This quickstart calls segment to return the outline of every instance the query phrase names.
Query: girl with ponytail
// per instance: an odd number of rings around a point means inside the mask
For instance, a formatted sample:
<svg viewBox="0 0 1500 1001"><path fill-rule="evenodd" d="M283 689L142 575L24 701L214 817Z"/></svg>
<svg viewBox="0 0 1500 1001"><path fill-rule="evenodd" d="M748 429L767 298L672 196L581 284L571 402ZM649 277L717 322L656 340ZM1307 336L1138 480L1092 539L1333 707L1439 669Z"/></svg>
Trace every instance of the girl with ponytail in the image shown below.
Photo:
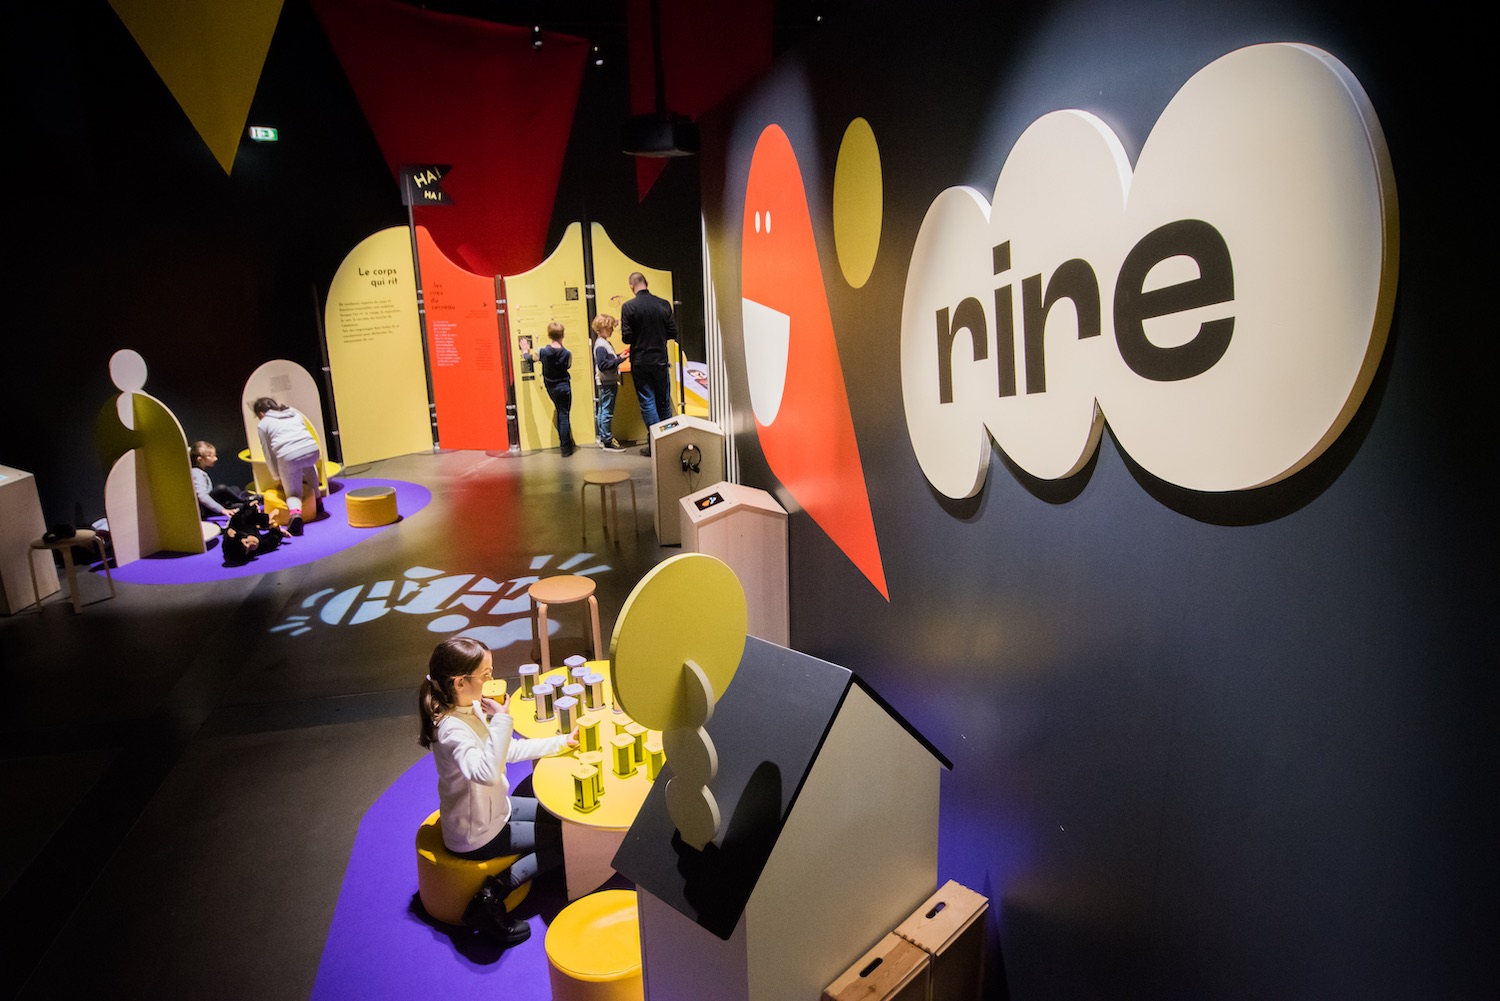
<svg viewBox="0 0 1500 1001"><path fill-rule="evenodd" d="M517 887L562 862L560 824L539 808L535 798L509 796L506 763L537 759L578 746L578 732L538 740L515 737L506 694L497 700L483 694L484 683L492 678L492 654L482 643L467 637L453 637L438 644L431 657L427 675L419 689L420 744L432 750L437 765L443 842L451 853L474 861L518 854L523 856L501 875L489 877L464 914L465 922L505 947L529 938L529 924L509 916L503 900Z"/></svg>

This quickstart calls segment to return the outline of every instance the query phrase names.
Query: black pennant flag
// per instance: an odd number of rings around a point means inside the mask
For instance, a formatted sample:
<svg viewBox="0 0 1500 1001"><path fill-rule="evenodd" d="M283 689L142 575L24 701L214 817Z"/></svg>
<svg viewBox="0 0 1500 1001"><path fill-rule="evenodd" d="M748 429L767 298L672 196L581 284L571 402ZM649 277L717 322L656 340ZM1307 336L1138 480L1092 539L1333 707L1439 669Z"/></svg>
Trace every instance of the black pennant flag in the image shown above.
<svg viewBox="0 0 1500 1001"><path fill-rule="evenodd" d="M409 165L401 167L401 175L403 204L409 206L436 205L451 205L454 201L442 190L441 183L447 172L451 169L451 165Z"/></svg>

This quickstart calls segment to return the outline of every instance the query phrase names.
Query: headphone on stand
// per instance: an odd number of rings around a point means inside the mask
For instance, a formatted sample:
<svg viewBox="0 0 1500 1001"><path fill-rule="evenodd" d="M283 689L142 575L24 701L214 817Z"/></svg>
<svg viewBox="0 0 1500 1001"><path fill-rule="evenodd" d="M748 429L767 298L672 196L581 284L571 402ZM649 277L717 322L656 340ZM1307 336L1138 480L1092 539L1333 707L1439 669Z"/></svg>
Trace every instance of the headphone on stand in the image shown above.
<svg viewBox="0 0 1500 1001"><path fill-rule="evenodd" d="M701 471L702 453L698 445L690 444L684 447L680 455L680 463L683 473L697 474Z"/></svg>

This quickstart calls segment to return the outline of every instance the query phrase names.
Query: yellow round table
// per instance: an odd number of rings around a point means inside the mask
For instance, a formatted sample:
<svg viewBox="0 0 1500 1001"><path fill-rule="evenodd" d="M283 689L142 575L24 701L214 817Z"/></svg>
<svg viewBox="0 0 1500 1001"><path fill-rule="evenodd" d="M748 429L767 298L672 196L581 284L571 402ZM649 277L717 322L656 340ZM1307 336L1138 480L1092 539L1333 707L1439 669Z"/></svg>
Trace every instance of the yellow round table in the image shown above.
<svg viewBox="0 0 1500 1001"><path fill-rule="evenodd" d="M625 713L613 713L608 661L589 661L587 667L604 677L604 709L593 712L600 717L600 743L606 752L600 768L604 791L595 809L585 813L575 808L573 772L578 763L578 750L537 760L533 766L533 791L540 804L562 822L567 896L572 901L598 888L614 874L612 860L653 784L644 761L638 764L634 775L624 779L615 773L608 750L612 738L633 722ZM542 738L559 734L557 718L539 723L535 718L535 703L512 692L508 706L516 732L525 737ZM569 674L565 667L540 675L537 682L552 681L560 687ZM485 685L485 695L495 694L506 688L503 679Z"/></svg>

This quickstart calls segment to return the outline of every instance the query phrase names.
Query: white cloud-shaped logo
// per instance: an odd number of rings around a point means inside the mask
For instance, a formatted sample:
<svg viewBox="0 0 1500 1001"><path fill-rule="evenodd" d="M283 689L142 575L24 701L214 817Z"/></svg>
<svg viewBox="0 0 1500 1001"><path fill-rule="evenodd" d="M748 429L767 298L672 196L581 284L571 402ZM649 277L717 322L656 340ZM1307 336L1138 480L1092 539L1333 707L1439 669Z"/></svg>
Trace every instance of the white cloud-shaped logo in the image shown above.
<svg viewBox="0 0 1500 1001"><path fill-rule="evenodd" d="M1304 44L1265 44L1230 52L1194 75L1168 105L1146 141L1133 172L1118 138L1100 119L1081 111L1052 112L1030 125L1010 152L990 200L967 186L947 189L930 205L913 250L902 313L901 351L904 404L910 438L925 476L946 497L972 497L984 484L993 441L1023 470L1044 480L1072 476L1089 461L1106 418L1125 451L1155 476L1190 489L1227 492L1273 483L1306 466L1338 437L1364 397L1384 348L1395 288L1397 211L1393 175L1380 126L1358 80L1332 55Z"/></svg>

